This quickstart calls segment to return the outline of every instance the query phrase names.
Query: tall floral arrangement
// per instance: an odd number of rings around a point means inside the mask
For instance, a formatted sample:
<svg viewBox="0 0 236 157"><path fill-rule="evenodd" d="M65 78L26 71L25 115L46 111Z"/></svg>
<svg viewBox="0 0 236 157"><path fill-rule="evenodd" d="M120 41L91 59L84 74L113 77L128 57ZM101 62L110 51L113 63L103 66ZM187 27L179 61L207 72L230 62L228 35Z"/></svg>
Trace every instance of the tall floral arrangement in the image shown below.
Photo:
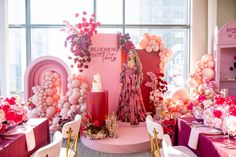
<svg viewBox="0 0 236 157"><path fill-rule="evenodd" d="M160 73L157 75L152 72L147 72L146 74L149 76L151 81L147 81L145 84L146 87L150 87L151 89L150 94L150 98L149 96L150 102L152 102L155 106L156 107L161 107L158 105L162 104L163 99L165 91L166 93L168 89L167 85L167 81L164 80L163 77L164 79L164 74Z"/></svg>
<svg viewBox="0 0 236 157"><path fill-rule="evenodd" d="M72 60L71 68L72 67L76 66L79 70L82 73L84 69L88 68L88 62L91 62L91 56L90 51L89 49L92 43L91 38L93 35L97 33L96 27L100 25L100 23L99 22L95 22L95 14L92 14L90 18L87 18L87 12L83 12L81 17L79 13L74 14L76 18L80 19L80 21L82 21L77 24L71 24L69 21L65 20L64 22L66 26L67 27L62 28L62 31L67 32L68 36L65 41L65 47L69 46L71 54L72 55L69 55L68 59Z"/></svg>
<svg viewBox="0 0 236 157"><path fill-rule="evenodd" d="M22 123L22 122L27 120L28 118L27 112L28 114L28 112L21 100L17 97L9 97L11 98L5 97L0 97L0 132L3 132L8 128L16 125Z"/></svg>
<svg viewBox="0 0 236 157"><path fill-rule="evenodd" d="M118 33L117 36L117 43L118 41L117 45L119 49L120 48L123 49L126 53L129 52L130 49L134 49L135 47L133 41L132 43L131 38L129 34L129 33L124 34Z"/></svg>

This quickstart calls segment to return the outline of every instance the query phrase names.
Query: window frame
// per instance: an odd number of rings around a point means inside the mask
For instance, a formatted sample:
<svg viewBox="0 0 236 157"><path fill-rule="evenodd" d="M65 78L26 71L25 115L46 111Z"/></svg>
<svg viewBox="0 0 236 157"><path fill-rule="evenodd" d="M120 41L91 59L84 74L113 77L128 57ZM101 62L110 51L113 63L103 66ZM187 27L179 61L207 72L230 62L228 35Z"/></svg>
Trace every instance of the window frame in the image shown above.
<svg viewBox="0 0 236 157"><path fill-rule="evenodd" d="M187 79L189 73L190 67L190 52L191 44L190 40L191 34L190 35L191 29L190 25L191 17L191 0L186 0L187 2L187 10L188 8L187 15L187 23L185 24L126 24L125 21L125 14L126 16L125 10L126 6L125 5L125 0L122 0L122 24L100 24L102 25L98 27L101 28L120 28L122 29L122 33L129 33L125 31L127 30L126 29L138 28L153 29L187 29L187 39L188 43L187 48L187 57L184 58L184 63L185 63L184 67L188 67L184 70L184 78ZM30 5L31 0L25 0L25 24L9 24L9 29L14 28L25 28L26 36L26 65L27 66L30 64L31 60L31 29L34 28L49 28L47 29L54 28L60 28L66 25L62 24L31 24ZM94 0L90 2L93 3L93 10L96 15L97 12L97 6L98 0ZM97 20L95 16L95 21Z"/></svg>

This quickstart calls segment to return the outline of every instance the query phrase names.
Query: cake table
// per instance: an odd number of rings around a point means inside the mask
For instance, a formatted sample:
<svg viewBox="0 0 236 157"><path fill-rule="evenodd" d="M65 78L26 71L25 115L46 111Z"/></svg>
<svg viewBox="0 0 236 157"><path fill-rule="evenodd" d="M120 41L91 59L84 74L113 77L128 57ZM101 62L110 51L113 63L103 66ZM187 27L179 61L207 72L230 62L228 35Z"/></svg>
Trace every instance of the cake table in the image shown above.
<svg viewBox="0 0 236 157"><path fill-rule="evenodd" d="M108 91L104 90L105 91L97 92L88 92L87 95L87 104L88 110L92 116L92 117L94 121L96 120L100 122L101 123L103 123L108 114Z"/></svg>

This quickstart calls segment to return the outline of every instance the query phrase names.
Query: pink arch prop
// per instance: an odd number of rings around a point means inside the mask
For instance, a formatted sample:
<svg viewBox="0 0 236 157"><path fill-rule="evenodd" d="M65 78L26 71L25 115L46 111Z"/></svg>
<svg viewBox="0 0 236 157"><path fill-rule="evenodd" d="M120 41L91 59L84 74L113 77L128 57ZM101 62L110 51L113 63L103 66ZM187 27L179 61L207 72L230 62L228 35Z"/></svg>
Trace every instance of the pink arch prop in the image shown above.
<svg viewBox="0 0 236 157"><path fill-rule="evenodd" d="M60 76L61 81L61 85L60 94L61 94L65 95L67 90L67 84L68 82L67 77L70 76L70 71L66 63L59 59L59 58L51 56L44 56L36 59L30 63L25 73L24 88L25 86L24 93L25 101L29 101L28 100L33 94L32 87L35 86L39 85L41 84L40 80L41 81L44 75L47 71L52 71L57 72Z"/></svg>

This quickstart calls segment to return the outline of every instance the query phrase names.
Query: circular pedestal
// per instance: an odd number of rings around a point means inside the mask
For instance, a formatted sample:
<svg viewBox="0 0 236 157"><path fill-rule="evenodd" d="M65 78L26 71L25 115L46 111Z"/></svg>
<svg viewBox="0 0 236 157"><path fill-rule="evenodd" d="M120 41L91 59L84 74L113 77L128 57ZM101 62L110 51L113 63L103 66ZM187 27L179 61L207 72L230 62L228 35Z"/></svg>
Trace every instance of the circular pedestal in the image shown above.
<svg viewBox="0 0 236 157"><path fill-rule="evenodd" d="M133 126L128 123L119 123L118 134L118 138L108 138L101 140L91 140L87 138L82 137L81 140L84 145L92 149L100 152L113 153L133 153L142 152L146 151L150 149L150 142L147 131L146 127L145 122L143 122L138 125L134 126Z"/></svg>

